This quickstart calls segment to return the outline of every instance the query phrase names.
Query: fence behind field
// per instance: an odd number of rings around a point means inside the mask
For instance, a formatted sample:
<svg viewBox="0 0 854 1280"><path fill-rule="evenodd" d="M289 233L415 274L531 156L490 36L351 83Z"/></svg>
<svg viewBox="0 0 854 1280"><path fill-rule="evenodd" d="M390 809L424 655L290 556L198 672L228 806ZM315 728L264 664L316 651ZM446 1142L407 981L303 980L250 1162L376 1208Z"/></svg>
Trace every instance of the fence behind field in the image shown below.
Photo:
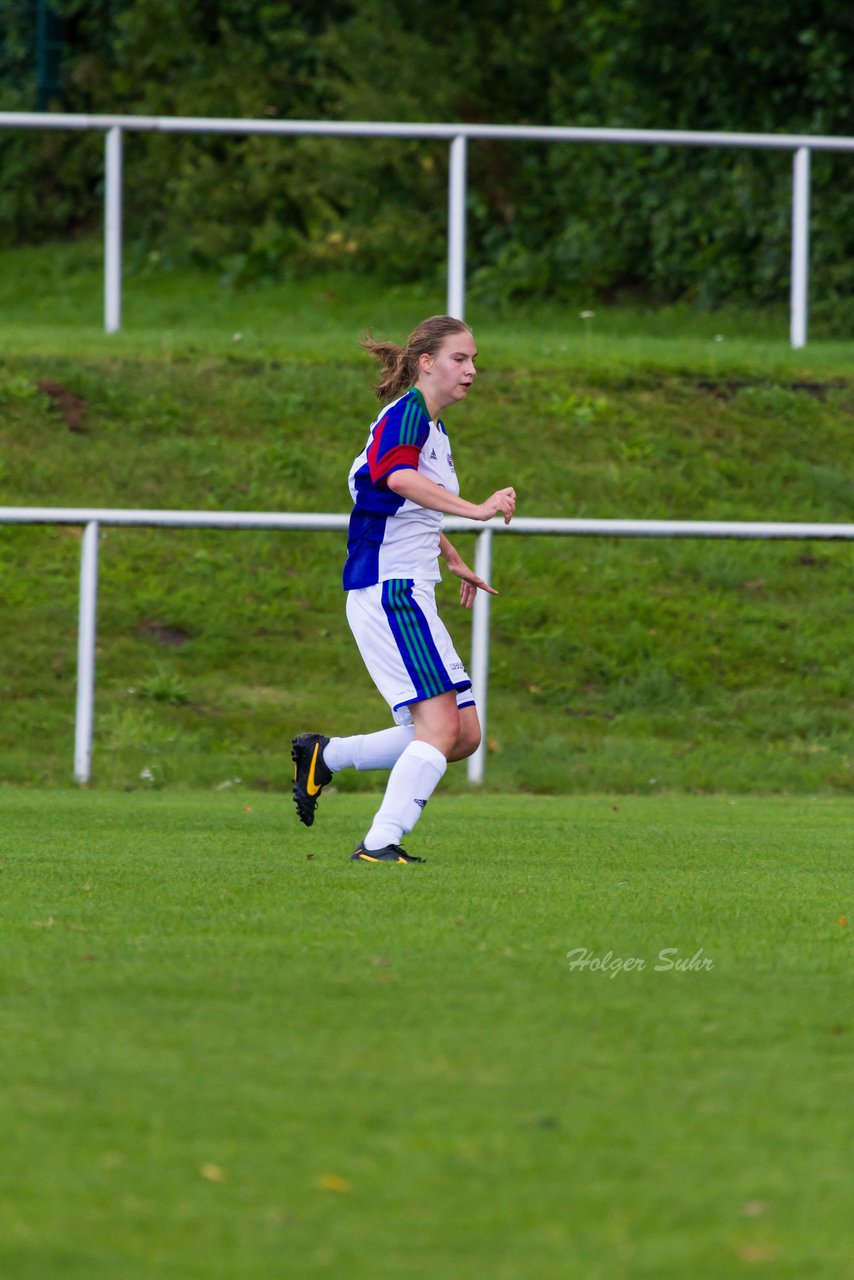
<svg viewBox="0 0 854 1280"><path fill-rule="evenodd" d="M78 637L77 689L74 758L74 778L82 784L90 781L93 741L98 578L99 527L203 528L224 530L317 531L346 532L350 516L343 514L223 512L66 508L28 508L0 507L0 524L82 525L84 529L81 552ZM497 520L485 525L475 521L449 517L443 526L447 531L476 533L475 572L488 582L491 576L493 534L769 540L854 540L854 524L639 520L623 519L517 518L508 526ZM468 778L471 783L482 783L485 771L490 631L490 595L479 592L473 610L470 672L478 704L482 730L481 746L468 760Z"/></svg>

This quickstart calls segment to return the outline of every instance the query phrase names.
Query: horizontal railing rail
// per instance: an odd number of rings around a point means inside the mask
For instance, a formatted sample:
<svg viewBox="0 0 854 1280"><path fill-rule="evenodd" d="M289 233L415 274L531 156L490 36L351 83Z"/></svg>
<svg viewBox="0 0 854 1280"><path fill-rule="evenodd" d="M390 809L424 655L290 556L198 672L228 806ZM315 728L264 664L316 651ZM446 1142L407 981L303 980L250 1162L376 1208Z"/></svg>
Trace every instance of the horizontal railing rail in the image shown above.
<svg viewBox="0 0 854 1280"><path fill-rule="evenodd" d="M157 116L115 114L0 112L0 127L19 127L87 130L106 130L116 127L129 131L168 132L211 132L235 134L262 134L286 136L396 137L447 140L458 138L529 141L560 141L794 150L800 147L825 151L854 151L854 137L826 135L725 131L704 131L601 127L419 122L277 120L248 118Z"/></svg>
<svg viewBox="0 0 854 1280"><path fill-rule="evenodd" d="M785 540L789 539L846 540L854 536L854 525L836 523L675 520L588 518L515 517L509 526L497 520L486 526L496 533L608 536L766 539ZM157 509L18 507L0 507L0 524L67 524L84 525L92 521L105 525L132 527L185 527L235 529L288 529L333 531L347 529L350 517L346 514L312 513L227 512ZM480 521L448 516L443 525L446 531L483 533L485 526Z"/></svg>
<svg viewBox="0 0 854 1280"><path fill-rule="evenodd" d="M344 532L350 522L347 514L313 513L228 512L91 508L0 507L0 525L77 525L85 527L81 550L78 636L77 694L75 726L74 777L80 784L90 782L93 738L98 578L99 527L307 531ZM497 519L487 524L450 516L443 525L448 532L469 532L476 535L475 572L488 582L491 577L493 534L526 535L769 540L854 541L854 524L815 522L769 522L520 517L507 526ZM480 784L484 779L488 689L490 595L478 592L472 615L471 672L482 728L482 744L468 762L468 781Z"/></svg>

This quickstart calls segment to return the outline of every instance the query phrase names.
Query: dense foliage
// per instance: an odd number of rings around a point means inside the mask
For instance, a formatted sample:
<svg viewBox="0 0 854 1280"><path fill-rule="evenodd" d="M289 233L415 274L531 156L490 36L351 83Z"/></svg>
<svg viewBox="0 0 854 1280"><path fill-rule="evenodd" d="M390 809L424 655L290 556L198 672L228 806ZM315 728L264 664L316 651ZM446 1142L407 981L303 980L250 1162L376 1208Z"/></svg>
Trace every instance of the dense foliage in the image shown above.
<svg viewBox="0 0 854 1280"><path fill-rule="evenodd" d="M224 0L177 7L160 0L55 0L65 24L61 91L49 105L67 110L252 117L444 120L838 134L854 134L854 15L829 0L782 0L737 7L675 0L553 0L524 8L506 0L464 11L447 0L377 0L276 3ZM787 152L477 142L470 149L469 260L476 288L497 301L528 294L694 300L705 306L727 299L779 300L789 285L791 159ZM184 260L213 264L232 282L351 263L401 280L441 270L444 257L446 147L429 142L132 135L127 144L128 237L135 266ZM7 244L87 231L100 220L100 138L90 135L20 132L3 136L0 160L0 235ZM817 297L839 310L850 292L847 264L854 249L854 186L849 155L815 154L813 168L813 275ZM37 92L31 39L34 5L9 5L0 107L33 107Z"/></svg>

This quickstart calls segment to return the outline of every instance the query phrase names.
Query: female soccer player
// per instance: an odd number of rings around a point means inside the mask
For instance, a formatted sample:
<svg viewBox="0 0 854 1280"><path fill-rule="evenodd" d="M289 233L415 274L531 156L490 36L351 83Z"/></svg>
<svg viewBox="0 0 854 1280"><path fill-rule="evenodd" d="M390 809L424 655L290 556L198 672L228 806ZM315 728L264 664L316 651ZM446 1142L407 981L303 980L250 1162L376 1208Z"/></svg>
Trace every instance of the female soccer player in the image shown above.
<svg viewBox="0 0 854 1280"><path fill-rule="evenodd" d="M460 604L470 609L478 589L498 594L469 568L441 530L443 513L486 521L499 514L509 523L516 507L513 487L497 490L480 505L461 499L448 436L439 414L466 397L476 375L476 350L471 329L460 320L440 315L419 323L405 346L367 339L362 344L383 366L377 394L385 406L370 427L366 445L351 467L348 483L353 500L343 581L347 596L346 616L369 673L390 707L396 726L379 732L343 738L303 732L293 740L294 796L299 820L310 827L322 787L342 768L391 768L384 799L366 835L351 857L355 861L409 863L425 861L404 852L399 840L414 827L449 762L466 758L479 746L481 733L470 679L436 610L434 595L440 554L451 572L461 579Z"/></svg>

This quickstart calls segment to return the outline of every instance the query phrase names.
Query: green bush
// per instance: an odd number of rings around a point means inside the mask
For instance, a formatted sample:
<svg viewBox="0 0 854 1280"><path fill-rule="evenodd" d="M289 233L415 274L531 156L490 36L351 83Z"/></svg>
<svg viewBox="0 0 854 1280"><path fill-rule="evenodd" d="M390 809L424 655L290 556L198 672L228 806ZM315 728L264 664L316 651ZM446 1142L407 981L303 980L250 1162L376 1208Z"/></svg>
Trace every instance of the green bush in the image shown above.
<svg viewBox="0 0 854 1280"><path fill-rule="evenodd" d="M533 12L504 0L464 15L446 0L425 7L419 0L273 4L234 0L176 7L159 0L55 0L66 26L61 94L48 105L68 110L176 115L424 121L445 120L834 134L854 134L854 53L846 18L819 0L763 0L737 12L705 0L687 6L672 0L555 0ZM708 309L726 301L780 302L789 290L791 159L789 152L629 146L547 145L478 141L470 147L469 248L471 276L482 298L498 304L533 295L687 301ZM389 279L429 278L444 265L447 147L412 141L132 134L127 143L126 231L131 265L215 264L227 285L330 268L381 269ZM99 137L30 132L6 135L0 160L0 242L9 245L86 232L100 219L102 170ZM813 282L820 309L836 311L839 331L854 320L847 275L854 244L854 196L848 155L816 154L813 169ZM37 93L25 7L6 6L17 15L0 53L0 107L34 106Z"/></svg>

